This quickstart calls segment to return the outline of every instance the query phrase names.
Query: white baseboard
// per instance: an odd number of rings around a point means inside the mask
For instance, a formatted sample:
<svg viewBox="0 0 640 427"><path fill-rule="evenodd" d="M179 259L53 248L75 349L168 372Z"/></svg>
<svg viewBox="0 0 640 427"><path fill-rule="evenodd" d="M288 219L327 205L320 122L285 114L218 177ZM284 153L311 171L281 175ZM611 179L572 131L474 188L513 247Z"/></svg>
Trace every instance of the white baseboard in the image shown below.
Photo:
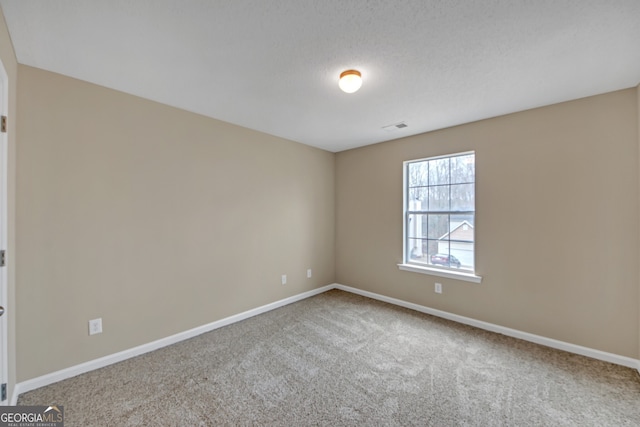
<svg viewBox="0 0 640 427"><path fill-rule="evenodd" d="M9 405L16 405L18 396L23 393L100 368L168 346L202 334L255 316L316 295L335 288L335 283L287 298L253 309L195 328L161 339L126 350L41 376L15 384Z"/></svg>
<svg viewBox="0 0 640 427"><path fill-rule="evenodd" d="M485 322L462 316L439 310L370 292L347 286L336 284L334 288L392 304L453 321L497 333L557 349L620 365L638 370L640 373L640 360L635 359L577 345L541 336Z"/></svg>
<svg viewBox="0 0 640 427"><path fill-rule="evenodd" d="M435 309L386 296L339 284L331 284L253 309L195 328L158 340L61 370L28 380L16 384L9 405L15 405L20 394L48 385L146 353L246 319L322 293L333 289L337 289L410 309L504 335L604 361L636 369L640 372L640 360L601 351L493 324Z"/></svg>

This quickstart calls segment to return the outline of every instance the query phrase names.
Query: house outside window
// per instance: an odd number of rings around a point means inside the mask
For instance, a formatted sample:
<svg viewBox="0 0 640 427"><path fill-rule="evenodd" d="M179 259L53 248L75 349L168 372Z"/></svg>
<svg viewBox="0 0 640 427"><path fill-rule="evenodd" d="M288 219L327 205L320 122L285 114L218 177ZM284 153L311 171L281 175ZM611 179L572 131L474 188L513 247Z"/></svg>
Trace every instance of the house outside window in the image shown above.
<svg viewBox="0 0 640 427"><path fill-rule="evenodd" d="M404 263L421 267L465 273L473 273L475 266L475 152L466 152L451 155L408 161L404 162Z"/></svg>

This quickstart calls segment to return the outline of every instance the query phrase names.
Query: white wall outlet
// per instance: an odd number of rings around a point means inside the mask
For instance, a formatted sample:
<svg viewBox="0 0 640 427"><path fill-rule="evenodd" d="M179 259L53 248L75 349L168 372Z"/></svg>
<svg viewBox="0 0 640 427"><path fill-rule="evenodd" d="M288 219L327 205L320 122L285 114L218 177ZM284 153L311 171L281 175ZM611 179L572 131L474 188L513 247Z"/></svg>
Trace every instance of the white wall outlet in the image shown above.
<svg viewBox="0 0 640 427"><path fill-rule="evenodd" d="M99 318L98 319L94 319L89 321L89 335L92 335L102 333L102 320L103 319Z"/></svg>
<svg viewBox="0 0 640 427"><path fill-rule="evenodd" d="M442 292L442 284L436 282L435 285L435 292L439 294L443 293Z"/></svg>
<svg viewBox="0 0 640 427"><path fill-rule="evenodd" d="M311 278L312 276L312 269L307 269L307 278Z"/></svg>
<svg viewBox="0 0 640 427"><path fill-rule="evenodd" d="M287 282L287 277L286 275L282 275L281 279L282 285L285 285Z"/></svg>

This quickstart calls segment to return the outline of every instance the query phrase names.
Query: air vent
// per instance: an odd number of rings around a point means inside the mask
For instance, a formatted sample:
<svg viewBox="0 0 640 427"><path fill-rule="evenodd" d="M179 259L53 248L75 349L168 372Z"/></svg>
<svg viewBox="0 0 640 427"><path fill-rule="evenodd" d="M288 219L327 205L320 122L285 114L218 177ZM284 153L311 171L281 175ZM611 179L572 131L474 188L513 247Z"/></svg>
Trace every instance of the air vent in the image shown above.
<svg viewBox="0 0 640 427"><path fill-rule="evenodd" d="M382 127L382 129L388 132L391 132L396 131L400 129L407 128L408 126L407 124L403 122L400 122L395 124L389 125Z"/></svg>

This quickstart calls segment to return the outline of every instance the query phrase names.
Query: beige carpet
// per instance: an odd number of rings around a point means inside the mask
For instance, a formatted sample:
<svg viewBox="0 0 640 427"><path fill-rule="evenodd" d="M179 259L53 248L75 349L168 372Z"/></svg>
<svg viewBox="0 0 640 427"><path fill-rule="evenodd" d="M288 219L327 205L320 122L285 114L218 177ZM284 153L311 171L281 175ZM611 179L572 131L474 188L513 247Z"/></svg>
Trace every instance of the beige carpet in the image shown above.
<svg viewBox="0 0 640 427"><path fill-rule="evenodd" d="M160 350L21 395L18 404L64 404L66 426L105 426L324 425L517 426L640 426L640 379L634 370L559 351L447 321L341 291L334 290Z"/></svg>

